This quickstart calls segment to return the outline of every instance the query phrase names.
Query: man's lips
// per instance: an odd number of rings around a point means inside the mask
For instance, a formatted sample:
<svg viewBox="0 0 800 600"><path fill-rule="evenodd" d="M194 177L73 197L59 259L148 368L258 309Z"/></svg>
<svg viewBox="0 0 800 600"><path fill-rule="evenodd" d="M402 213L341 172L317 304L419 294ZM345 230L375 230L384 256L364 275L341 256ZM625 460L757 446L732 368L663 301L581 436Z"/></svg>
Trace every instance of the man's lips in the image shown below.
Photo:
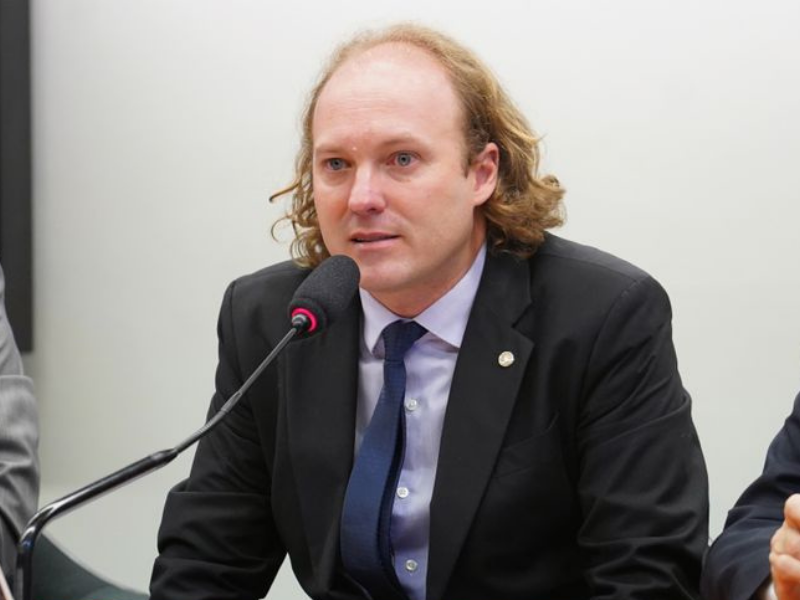
<svg viewBox="0 0 800 600"><path fill-rule="evenodd" d="M357 232L350 237L351 241L360 244L365 244L385 241L387 240L396 239L399 235L383 232Z"/></svg>

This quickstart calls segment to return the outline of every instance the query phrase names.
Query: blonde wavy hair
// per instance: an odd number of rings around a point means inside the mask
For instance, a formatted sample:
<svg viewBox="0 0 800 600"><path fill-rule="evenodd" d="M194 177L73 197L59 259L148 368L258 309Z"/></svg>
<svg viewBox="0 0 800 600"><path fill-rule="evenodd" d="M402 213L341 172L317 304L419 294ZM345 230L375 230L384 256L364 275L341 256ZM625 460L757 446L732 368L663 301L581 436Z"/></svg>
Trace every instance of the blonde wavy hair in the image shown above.
<svg viewBox="0 0 800 600"><path fill-rule="evenodd" d="M564 219L562 201L564 190L554 176L538 176L540 156L537 138L524 117L504 91L491 71L469 50L451 38L437 31L414 24L398 24L383 30L363 32L342 45L335 51L310 94L303 116L301 146L295 161L295 177L290 185L271 196L270 201L289 193L293 194L289 211L273 227L286 220L291 223L295 236L290 250L296 263L313 268L330 255L323 242L314 203L312 172L313 148L312 130L314 113L320 93L337 69L349 59L371 48L387 43L405 43L426 51L438 61L448 74L463 108L467 167L489 142L495 142L500 151L498 182L494 193L480 208L486 220L488 247L492 252L508 252L522 258L530 257L543 241L545 229L562 225Z"/></svg>

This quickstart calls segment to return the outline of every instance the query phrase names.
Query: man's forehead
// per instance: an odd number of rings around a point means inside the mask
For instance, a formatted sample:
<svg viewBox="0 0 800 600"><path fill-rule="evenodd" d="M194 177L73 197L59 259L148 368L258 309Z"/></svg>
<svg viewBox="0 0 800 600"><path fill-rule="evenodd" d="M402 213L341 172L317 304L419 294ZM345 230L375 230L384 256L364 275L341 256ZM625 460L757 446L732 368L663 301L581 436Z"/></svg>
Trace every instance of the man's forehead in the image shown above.
<svg viewBox="0 0 800 600"><path fill-rule="evenodd" d="M371 121L378 120L383 130L396 117L391 135L418 134L414 126L425 125L436 128L453 124L461 129L461 106L447 73L434 57L427 52L408 44L388 43L367 50L349 59L338 68L321 91L314 110L312 126L316 138L320 127L331 133L336 129L350 132L371 127Z"/></svg>
<svg viewBox="0 0 800 600"><path fill-rule="evenodd" d="M406 86L412 85L414 90L418 92L428 89L438 92L453 89L448 74L436 58L427 51L408 43L388 42L364 50L347 59L334 71L321 92L320 99L335 92L346 93L351 90L378 92L384 90L396 90L401 83Z"/></svg>
<svg viewBox="0 0 800 600"><path fill-rule="evenodd" d="M341 63L334 73L347 69L353 69L360 70L402 66L413 70L415 66L420 70L433 69L445 72L438 59L427 50L411 43L390 41L377 44L356 52Z"/></svg>

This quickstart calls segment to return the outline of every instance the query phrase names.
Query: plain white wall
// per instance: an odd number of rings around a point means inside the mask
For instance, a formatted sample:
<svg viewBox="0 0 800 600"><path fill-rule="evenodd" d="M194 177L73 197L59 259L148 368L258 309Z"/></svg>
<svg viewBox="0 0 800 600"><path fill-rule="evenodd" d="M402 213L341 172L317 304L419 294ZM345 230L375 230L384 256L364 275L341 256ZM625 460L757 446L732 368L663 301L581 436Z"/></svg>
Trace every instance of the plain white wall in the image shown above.
<svg viewBox="0 0 800 600"><path fill-rule="evenodd" d="M171 446L202 424L212 389L216 356L215 317L224 287L234 277L288 257L287 246L271 241L268 230L283 208L267 203L268 194L290 180L301 102L332 45L357 29L399 19L414 19L444 29L474 48L494 69L545 140L546 167L566 184L569 222L560 234L611 251L647 269L665 285L673 301L675 339L685 384L695 397L694 412L710 471L712 536L720 532L727 508L760 469L767 444L781 424L800 385L800 238L800 195L796 162L800 154L800 4L793 2L583 0L403 2L267 2L257 0L32 0L34 127L36 350L25 362L37 385L42 417L43 503L157 449ZM155 535L165 491L187 473L189 456L160 472L61 520L50 530L70 551L115 580L145 589L155 551ZM303 597L285 572L273 597Z"/></svg>

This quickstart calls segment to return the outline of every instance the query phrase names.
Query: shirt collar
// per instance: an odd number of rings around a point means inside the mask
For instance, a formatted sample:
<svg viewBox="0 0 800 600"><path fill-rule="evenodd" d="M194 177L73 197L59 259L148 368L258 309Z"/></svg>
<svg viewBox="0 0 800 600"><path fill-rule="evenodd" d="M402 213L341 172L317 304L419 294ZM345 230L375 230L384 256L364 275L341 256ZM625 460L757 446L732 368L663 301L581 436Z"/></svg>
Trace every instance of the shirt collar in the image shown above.
<svg viewBox="0 0 800 600"><path fill-rule="evenodd" d="M474 299L478 289L486 258L486 246L484 243L470 268L456 285L424 311L413 319L434 335L457 349L460 348ZM371 353L375 354L382 331L389 324L401 318L392 312L375 299L369 292L359 288L364 317L363 338L367 348Z"/></svg>

